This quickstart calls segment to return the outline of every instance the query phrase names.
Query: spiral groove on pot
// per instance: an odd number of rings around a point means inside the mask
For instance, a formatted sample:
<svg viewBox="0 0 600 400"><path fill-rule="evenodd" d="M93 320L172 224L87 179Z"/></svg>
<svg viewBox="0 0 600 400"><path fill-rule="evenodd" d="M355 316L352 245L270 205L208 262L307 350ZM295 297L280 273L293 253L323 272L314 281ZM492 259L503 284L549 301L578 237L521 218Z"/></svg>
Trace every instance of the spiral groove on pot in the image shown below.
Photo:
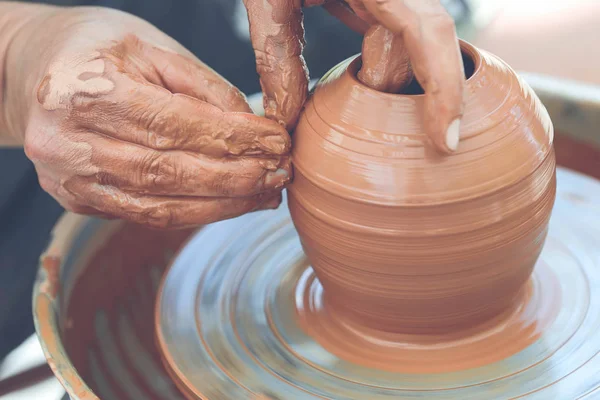
<svg viewBox="0 0 600 400"><path fill-rule="evenodd" d="M543 245L556 190L552 124L544 107L531 90L508 66L493 56L462 42L463 53L474 60L475 71L467 81L459 150L451 156L439 156L428 144L419 119L424 97L384 94L365 87L355 77L360 62L358 58L340 64L322 80L307 105L294 136L293 156L295 168L295 180L287 200L304 248L325 290L325 299L337 312L354 321L380 330L402 332L429 332L453 330L491 318L515 303L529 278Z"/></svg>

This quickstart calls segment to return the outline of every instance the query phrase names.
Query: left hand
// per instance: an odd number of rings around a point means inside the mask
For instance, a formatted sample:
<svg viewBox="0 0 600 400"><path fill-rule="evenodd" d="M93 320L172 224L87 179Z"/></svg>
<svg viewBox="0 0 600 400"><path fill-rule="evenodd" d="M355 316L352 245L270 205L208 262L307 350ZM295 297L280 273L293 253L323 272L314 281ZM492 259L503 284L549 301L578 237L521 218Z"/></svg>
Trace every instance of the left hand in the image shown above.
<svg viewBox="0 0 600 400"><path fill-rule="evenodd" d="M149 24L128 14L108 9L69 8L50 10L43 29L33 25L34 33L22 57L12 58L11 72L29 65L32 69L26 75L29 83L12 85L22 106L15 110L15 120L20 120L25 151L36 167L41 186L68 210L79 213L115 217L161 228L178 228L196 226L234 217L259 209L275 208L280 204L282 188L292 178L289 157L290 139L284 128L275 122L252 114L244 95L236 88L168 36Z"/></svg>

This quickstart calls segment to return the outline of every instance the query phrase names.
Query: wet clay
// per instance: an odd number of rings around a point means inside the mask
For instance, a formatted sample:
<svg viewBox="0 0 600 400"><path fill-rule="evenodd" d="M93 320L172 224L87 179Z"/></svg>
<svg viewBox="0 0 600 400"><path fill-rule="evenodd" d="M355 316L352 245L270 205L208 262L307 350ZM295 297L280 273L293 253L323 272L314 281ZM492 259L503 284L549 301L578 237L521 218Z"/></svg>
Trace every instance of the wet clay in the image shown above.
<svg viewBox="0 0 600 400"><path fill-rule="evenodd" d="M175 259L159 290L156 311L157 338L167 369L187 399L265 398L274 399L336 399L379 400L416 398L454 400L489 398L491 393L501 399L532 398L581 398L599 388L600 341L595 333L600 327L600 293L595 289L600 283L600 250L597 245L599 211L595 201L600 195L600 182L559 168L556 203L548 228L547 239L530 278L525 282L511 306L483 322L444 332L384 332L340 314L327 297L327 288L320 283L305 253L286 207L248 215L208 226L193 236Z"/></svg>
<svg viewBox="0 0 600 400"><path fill-rule="evenodd" d="M73 400L126 399L195 399L218 400L230 398L305 399L339 398L375 400L420 398L452 400L488 397L491 392L503 398L554 398L557 392L567 399L581 398L599 391L600 343L597 333L600 325L600 251L598 247L600 182L559 168L556 202L546 243L521 301L527 312L515 310L524 323L497 324L494 329L477 328L470 338L465 332L445 335L440 339L457 338L451 344L457 346L473 343L497 344L497 348L479 348L478 354L454 354L456 358L438 368L442 373L401 373L400 367L382 363L380 368L369 368L336 355L338 343L325 348L316 339L328 336L309 333L298 315L300 303L317 303L321 297L286 207L253 214L205 227L187 241L185 233L154 231L130 224L107 232L104 227L119 224L76 217L86 223L56 229L50 253L35 291L34 308L40 339L54 371L68 390ZM447 341L440 340L437 347L425 340L396 344L409 350L405 359L415 361L404 370L426 370L426 360L410 358L420 349L424 357L444 364L449 359L436 356L435 347L443 356ZM487 341L496 331L518 328L526 338L540 337L524 349L500 361L493 362L504 346L517 350L513 343ZM166 265L175 259L158 295L156 289ZM158 351L152 329L161 329L164 338ZM187 395L179 394L167 372L175 375ZM315 294L304 300L302 287L313 287ZM489 359L490 363L476 368L460 369ZM158 296L157 323L153 326L154 304ZM77 240L71 244L64 244L66 233ZM317 313L310 313L317 325L323 322ZM395 338L414 339L412 335L396 334ZM570 168L579 165L561 157ZM397 347L391 354L398 358L402 353ZM506 315L499 315L500 321L512 321ZM600 153L596 151L590 160L590 166ZM507 330L507 337L518 337ZM350 338L348 344L361 342ZM376 352L375 345L365 349ZM167 360L166 371L160 363ZM361 357L366 353L354 348Z"/></svg>
<svg viewBox="0 0 600 400"><path fill-rule="evenodd" d="M413 77L412 69L407 51L402 36L393 33L380 25L374 25L366 34L363 41L361 59L363 60L361 69L358 72L357 76L360 82L373 89L381 92L392 93L400 93L402 89L410 83Z"/></svg>
<svg viewBox="0 0 600 400"><path fill-rule="evenodd" d="M59 109L67 109L71 104L72 99L76 96L97 96L108 93L115 88L115 84L109 79L102 76L105 71L105 64L103 60L99 58L100 53L90 55L89 60L76 59L70 60L60 60L50 65L48 73L41 83L37 95L38 101L45 110L52 111Z"/></svg>
<svg viewBox="0 0 600 400"><path fill-rule="evenodd" d="M328 351L340 358L366 367L398 373L425 374L445 373L483 367L503 360L523 350L539 339L556 319L561 306L560 286L551 268L544 263L538 266L536 279L525 284L511 306L485 322L466 326L462 330L434 333L409 333L382 331L376 326L349 318L339 312L335 305L324 297L323 288L312 269L307 269L298 281L295 294L297 315L302 328Z"/></svg>
<svg viewBox="0 0 600 400"><path fill-rule="evenodd" d="M190 230L172 232L156 231L132 224L126 224L121 227L91 255L85 266L85 271L70 290L68 308L61 322L64 340L69 357L77 371L102 399L114 398L177 399L179 395L172 382L168 381L154 340L153 307L160 277L173 256L191 234ZM150 371L158 375L149 380L144 374ZM134 390L126 383L137 386ZM102 240L100 235L96 240Z"/></svg>
<svg viewBox="0 0 600 400"><path fill-rule="evenodd" d="M275 120L291 131L297 123L300 111L308 95L308 71L302 54L305 44L301 1L264 0L266 1L244 0L248 13L251 40L255 51L257 68L260 78L260 83L264 96L263 100L266 117Z"/></svg>
<svg viewBox="0 0 600 400"><path fill-rule="evenodd" d="M323 288L323 300L332 315L350 325L387 333L422 334L443 334L465 330L485 322L515 307L542 248L555 195L555 160L552 146L553 128L546 111L533 92L499 59L466 43L461 43L467 74L465 113L461 129L459 150L451 156L438 155L427 140L419 116L424 105L424 96L392 95L370 89L356 79L360 58L340 64L322 80L307 105L294 136L293 152L295 180L289 191L288 204L305 251Z"/></svg>

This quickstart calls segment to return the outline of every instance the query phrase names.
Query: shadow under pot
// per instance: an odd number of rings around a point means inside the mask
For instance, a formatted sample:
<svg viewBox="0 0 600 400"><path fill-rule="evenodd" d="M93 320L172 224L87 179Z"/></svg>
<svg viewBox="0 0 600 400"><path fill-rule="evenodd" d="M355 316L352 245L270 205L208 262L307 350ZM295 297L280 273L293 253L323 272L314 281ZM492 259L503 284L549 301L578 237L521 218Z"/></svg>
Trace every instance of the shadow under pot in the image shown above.
<svg viewBox="0 0 600 400"><path fill-rule="evenodd" d="M461 330L510 311L526 292L526 285L545 241L556 188L552 124L544 106L526 83L500 59L465 42L460 42L467 79L458 151L448 156L438 154L423 131L424 96L413 87L412 94L387 94L367 88L356 77L361 64L360 57L355 57L336 66L320 81L306 106L293 138L294 183L289 190L288 204L305 252L310 260L324 291L324 306L348 323L388 332L433 333Z"/></svg>

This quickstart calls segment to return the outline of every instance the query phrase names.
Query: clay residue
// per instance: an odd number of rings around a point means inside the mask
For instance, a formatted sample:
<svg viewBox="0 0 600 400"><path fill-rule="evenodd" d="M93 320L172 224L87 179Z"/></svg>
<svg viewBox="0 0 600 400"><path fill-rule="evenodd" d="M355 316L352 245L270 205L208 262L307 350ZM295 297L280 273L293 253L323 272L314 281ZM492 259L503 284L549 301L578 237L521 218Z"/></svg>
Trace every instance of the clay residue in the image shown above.
<svg viewBox="0 0 600 400"><path fill-rule="evenodd" d="M56 298L60 290L61 285L60 282L60 275L61 261L60 257L52 256L43 256L41 264L43 269L46 274L46 280L41 290L46 293L52 298Z"/></svg>
<svg viewBox="0 0 600 400"><path fill-rule="evenodd" d="M154 336L154 303L159 279L175 254L193 232L189 230L173 232L151 230L135 224L126 224L116 232L92 255L87 265L82 267L82 273L75 283L64 319L70 322L63 327L62 335L66 349L76 371L100 398L107 398L107 388L121 398L129 398L115 374L123 370L133 378L146 399L176 398L172 395L159 395L177 392L163 367ZM161 391L147 383L136 360L139 356L148 368L159 373L152 378L160 381ZM124 321L132 328L131 334L139 345L134 358L119 328ZM112 358L102 351L108 336L114 339L114 346L120 357ZM98 336L98 319L100 315L108 321L108 329L103 338ZM98 369L107 380L99 381ZM97 371L92 370L92 365L98 367Z"/></svg>
<svg viewBox="0 0 600 400"><path fill-rule="evenodd" d="M272 208L281 196L281 190L292 178L289 154L291 141L288 132L278 122L254 115L242 93L200 61L174 45L169 49L141 40L133 34L116 41L91 45L99 50L52 62L36 93L41 107L36 107L25 142L25 151L35 165L42 187L69 211L91 215L119 218L159 227L180 228L200 225L237 216L263 207Z"/></svg>
<svg viewBox="0 0 600 400"><path fill-rule="evenodd" d="M536 286L531 282L525 286L511 307L486 322L466 327L462 330L432 334L410 334L380 331L375 327L356 320L349 319L337 309L331 307L332 303L323 298L323 288L310 268L305 271L296 288L296 311L300 325L305 331L328 351L344 360L376 369L399 373L428 374L445 373L481 367L503 360L523 350L539 339L556 321L561 305L560 285L551 268L543 263L537 272Z"/></svg>
<svg viewBox="0 0 600 400"><path fill-rule="evenodd" d="M260 82L264 96L263 100L266 117L274 120L280 123L290 130L296 125L300 111L308 95L308 71L302 53L305 44L302 11L302 5L300 1L275 0L244 0L248 13L251 39L255 52L257 63L257 70L260 76Z"/></svg>
<svg viewBox="0 0 600 400"><path fill-rule="evenodd" d="M37 97L38 101L45 110L52 111L59 109L65 109L69 107L74 96L96 96L109 93L115 86L114 82L107 78L102 76L105 71L105 67L104 60L98 58L100 54L91 54L87 59L76 58L59 60L51 64L46 75L39 86Z"/></svg>
<svg viewBox="0 0 600 400"><path fill-rule="evenodd" d="M374 25L367 33L364 38L362 50L362 66L358 74L358 79L367 86L376 90L389 93L399 93L405 86L409 84L413 77L413 73L408 54L401 35L395 34L380 25Z"/></svg>

